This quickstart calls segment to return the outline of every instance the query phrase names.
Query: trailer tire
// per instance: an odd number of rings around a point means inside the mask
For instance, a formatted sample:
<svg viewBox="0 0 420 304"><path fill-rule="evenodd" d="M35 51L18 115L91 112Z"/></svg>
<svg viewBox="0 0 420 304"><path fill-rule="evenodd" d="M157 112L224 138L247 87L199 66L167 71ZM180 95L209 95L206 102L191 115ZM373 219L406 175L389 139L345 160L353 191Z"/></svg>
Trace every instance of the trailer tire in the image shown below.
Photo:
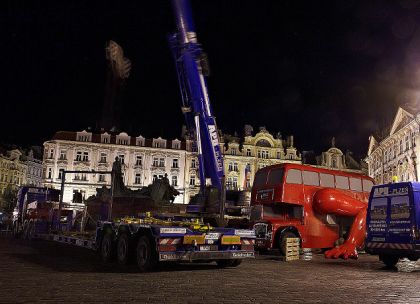
<svg viewBox="0 0 420 304"><path fill-rule="evenodd" d="M380 258L387 268L394 268L397 263L399 259L399 257L394 255L382 255Z"/></svg>
<svg viewBox="0 0 420 304"><path fill-rule="evenodd" d="M102 262L107 263L111 262L113 259L115 255L115 251L113 242L113 238L111 233L106 233L103 237L101 243L101 250L100 250Z"/></svg>
<svg viewBox="0 0 420 304"><path fill-rule="evenodd" d="M242 260L240 259L234 259L236 260L232 260L231 267L238 267L242 262Z"/></svg>
<svg viewBox="0 0 420 304"><path fill-rule="evenodd" d="M233 261L233 260L224 259L222 260L216 260L216 263L219 268L221 268L232 267Z"/></svg>
<svg viewBox="0 0 420 304"><path fill-rule="evenodd" d="M153 270L157 267L158 261L156 252L152 246L150 239L146 236L141 236L138 240L136 248L136 260L138 268L140 272L144 272Z"/></svg>
<svg viewBox="0 0 420 304"><path fill-rule="evenodd" d="M128 236L125 232L118 237L117 246L117 260L120 265L126 265L129 263L130 251L130 245L129 241L130 241Z"/></svg>

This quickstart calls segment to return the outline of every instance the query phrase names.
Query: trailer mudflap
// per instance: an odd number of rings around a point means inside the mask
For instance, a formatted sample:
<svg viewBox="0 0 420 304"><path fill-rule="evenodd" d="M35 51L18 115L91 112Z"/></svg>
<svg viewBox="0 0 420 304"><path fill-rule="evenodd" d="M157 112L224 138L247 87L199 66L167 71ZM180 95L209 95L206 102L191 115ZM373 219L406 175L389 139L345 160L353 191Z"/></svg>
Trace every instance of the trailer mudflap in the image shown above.
<svg viewBox="0 0 420 304"><path fill-rule="evenodd" d="M204 252L196 251L191 251L187 252L161 252L159 255L159 261L188 261L190 262L200 260L211 260L232 259L238 259L255 258L254 251L229 251L225 252L217 251L202 251Z"/></svg>

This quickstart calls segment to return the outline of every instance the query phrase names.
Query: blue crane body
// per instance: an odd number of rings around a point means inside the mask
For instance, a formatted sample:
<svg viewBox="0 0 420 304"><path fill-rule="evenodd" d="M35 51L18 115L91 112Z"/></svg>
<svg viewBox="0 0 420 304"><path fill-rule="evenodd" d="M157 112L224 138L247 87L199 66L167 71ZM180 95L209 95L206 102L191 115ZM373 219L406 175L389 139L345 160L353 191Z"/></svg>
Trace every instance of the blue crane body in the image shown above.
<svg viewBox="0 0 420 304"><path fill-rule="evenodd" d="M190 131L194 130L199 162L200 187L203 193L206 185L206 180L210 178L212 186L222 192L222 178L224 174L222 153L219 142L218 131L215 118L213 115L207 88L205 72L206 72L206 58L197 39L190 6L188 0L173 0L172 4L175 14L178 31L169 37L170 45L175 62L182 99L182 110L185 116L187 127Z"/></svg>

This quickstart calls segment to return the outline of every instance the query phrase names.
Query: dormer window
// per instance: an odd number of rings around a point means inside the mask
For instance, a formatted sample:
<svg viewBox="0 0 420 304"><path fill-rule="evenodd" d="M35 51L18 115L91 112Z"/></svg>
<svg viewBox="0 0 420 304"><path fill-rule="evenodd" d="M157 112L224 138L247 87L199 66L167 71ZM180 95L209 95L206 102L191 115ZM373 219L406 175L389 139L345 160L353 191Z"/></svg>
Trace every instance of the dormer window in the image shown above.
<svg viewBox="0 0 420 304"><path fill-rule="evenodd" d="M130 137L127 133L121 132L120 134L116 136L116 143L122 145L129 145L130 141Z"/></svg>
<svg viewBox="0 0 420 304"><path fill-rule="evenodd" d="M137 137L136 138L136 145L139 146L144 146L145 144L145 138L141 136Z"/></svg>
<svg viewBox="0 0 420 304"><path fill-rule="evenodd" d="M90 142L92 137L92 133L88 132L86 132L85 130L81 132L77 132L77 141L86 142Z"/></svg>
<svg viewBox="0 0 420 304"><path fill-rule="evenodd" d="M177 139L176 139L172 141L172 149L180 149L180 141Z"/></svg>
<svg viewBox="0 0 420 304"><path fill-rule="evenodd" d="M106 133L102 134L101 135L101 142L107 144L111 143L110 142L110 134Z"/></svg>
<svg viewBox="0 0 420 304"><path fill-rule="evenodd" d="M166 148L166 140L159 137L160 138L155 139L155 138L153 139L152 146L155 148Z"/></svg>

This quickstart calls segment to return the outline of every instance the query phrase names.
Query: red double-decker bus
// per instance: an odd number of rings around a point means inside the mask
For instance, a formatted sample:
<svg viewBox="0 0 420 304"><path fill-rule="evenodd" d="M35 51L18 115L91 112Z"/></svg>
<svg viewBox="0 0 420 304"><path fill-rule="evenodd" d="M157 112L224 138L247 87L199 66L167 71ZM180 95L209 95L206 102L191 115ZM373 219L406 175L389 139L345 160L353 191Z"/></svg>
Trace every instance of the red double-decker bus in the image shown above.
<svg viewBox="0 0 420 304"><path fill-rule="evenodd" d="M300 237L302 248L333 248L335 243L352 223L354 219L335 215L329 208L328 212L314 202L314 196L319 190L323 190L323 198L327 192L329 201L336 201L341 204L336 214L344 215L343 210L352 210L352 205L357 204L359 209L365 205L359 202L367 203L370 191L373 185L373 178L360 174L320 168L308 165L290 164L280 164L262 168L256 173L252 189L251 204L251 218L257 238L256 243L258 249L279 249L285 254L285 239L289 237Z"/></svg>

